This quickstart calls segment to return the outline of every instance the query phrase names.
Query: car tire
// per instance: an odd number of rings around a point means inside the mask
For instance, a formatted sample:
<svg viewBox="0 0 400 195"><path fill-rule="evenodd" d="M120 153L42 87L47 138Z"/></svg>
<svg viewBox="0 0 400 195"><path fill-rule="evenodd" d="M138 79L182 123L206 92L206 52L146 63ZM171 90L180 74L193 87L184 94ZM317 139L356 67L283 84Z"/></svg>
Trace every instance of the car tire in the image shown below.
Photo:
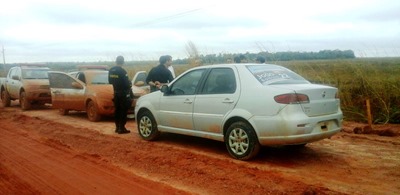
<svg viewBox="0 0 400 195"><path fill-rule="evenodd" d="M87 105L86 111L87 113L88 119L93 122L96 122L101 120L101 116L98 112L98 109L96 105L93 101L89 101Z"/></svg>
<svg viewBox="0 0 400 195"><path fill-rule="evenodd" d="M24 91L23 90L20 94L20 105L23 111L24 110L28 110L30 109L32 105L31 104L27 98L26 96L26 92Z"/></svg>
<svg viewBox="0 0 400 195"><path fill-rule="evenodd" d="M68 115L69 111L68 109L59 109L58 111L60 115Z"/></svg>
<svg viewBox="0 0 400 195"><path fill-rule="evenodd" d="M4 107L9 107L11 104L11 99L7 91L6 90L2 90L1 93L1 97L2 103Z"/></svg>
<svg viewBox="0 0 400 195"><path fill-rule="evenodd" d="M150 111L145 111L139 115L137 121L138 132L142 139L149 141L151 141L155 140L160 136L160 132L158 131L157 124L153 116Z"/></svg>
<svg viewBox="0 0 400 195"><path fill-rule="evenodd" d="M245 122L239 121L234 123L230 125L225 134L224 138L226 147L230 155L235 158L241 160L248 160L256 156L260 149L260 145L256 134L252 126Z"/></svg>

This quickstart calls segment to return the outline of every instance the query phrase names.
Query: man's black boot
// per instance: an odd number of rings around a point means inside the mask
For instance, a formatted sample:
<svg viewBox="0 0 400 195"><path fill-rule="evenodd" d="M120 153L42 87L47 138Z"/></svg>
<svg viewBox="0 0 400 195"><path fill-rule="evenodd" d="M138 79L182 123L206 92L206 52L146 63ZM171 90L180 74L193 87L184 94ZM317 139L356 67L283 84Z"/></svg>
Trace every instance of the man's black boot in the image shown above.
<svg viewBox="0 0 400 195"><path fill-rule="evenodd" d="M130 130L128 130L124 127L122 128L118 131L118 134L123 134L130 133Z"/></svg>

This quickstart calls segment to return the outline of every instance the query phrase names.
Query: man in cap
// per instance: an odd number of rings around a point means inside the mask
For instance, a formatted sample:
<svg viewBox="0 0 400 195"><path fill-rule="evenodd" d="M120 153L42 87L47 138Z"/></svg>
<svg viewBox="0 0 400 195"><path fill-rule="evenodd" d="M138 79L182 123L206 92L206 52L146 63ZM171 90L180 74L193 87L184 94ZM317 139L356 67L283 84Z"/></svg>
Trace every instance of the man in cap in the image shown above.
<svg viewBox="0 0 400 195"><path fill-rule="evenodd" d="M131 91L132 84L128 77L127 72L121 67L124 63L124 57L119 55L116 59L116 65L112 67L109 71L109 83L113 85L114 95L113 101L115 110L114 113L116 129L115 130L116 133L121 134L129 133L131 132L124 127L127 121L127 116L128 110L131 106L133 98L132 89Z"/></svg>

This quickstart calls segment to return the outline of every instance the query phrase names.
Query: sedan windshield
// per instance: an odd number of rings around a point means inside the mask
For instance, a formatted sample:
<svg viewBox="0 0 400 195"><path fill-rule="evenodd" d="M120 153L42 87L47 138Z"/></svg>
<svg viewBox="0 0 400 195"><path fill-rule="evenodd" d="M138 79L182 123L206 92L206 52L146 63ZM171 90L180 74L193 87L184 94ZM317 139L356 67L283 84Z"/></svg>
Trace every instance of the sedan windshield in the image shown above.
<svg viewBox="0 0 400 195"><path fill-rule="evenodd" d="M273 66L267 65L263 66L257 65L258 66L253 66L249 65L251 66L247 66L248 69L260 83L264 85L281 84L302 84L309 83L308 81L296 73L284 68Z"/></svg>

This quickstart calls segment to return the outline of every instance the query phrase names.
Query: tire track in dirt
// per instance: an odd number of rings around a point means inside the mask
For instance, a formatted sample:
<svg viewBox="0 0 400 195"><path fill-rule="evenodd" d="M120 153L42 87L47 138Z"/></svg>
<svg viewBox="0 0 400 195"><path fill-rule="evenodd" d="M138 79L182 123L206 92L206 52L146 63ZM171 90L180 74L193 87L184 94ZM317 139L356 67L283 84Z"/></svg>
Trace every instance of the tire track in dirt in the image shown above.
<svg viewBox="0 0 400 195"><path fill-rule="evenodd" d="M102 123L94 123L87 121L86 117L53 115L54 110L38 110L26 112L20 112L7 108L4 120L0 122L0 126L7 122L12 123L19 122L17 127L25 130L20 133L34 138L41 143L61 151L77 151L74 157L87 161L109 163L153 182L195 194L309 194L397 194L400 190L400 174L396 173L400 166L400 137L382 137L374 135L351 134L342 132L332 138L309 144L304 148L300 149L270 148L262 148L259 156L252 161L243 162L232 159L228 156L223 143L199 138L169 134L163 134L157 142L149 142L141 140L136 131L135 122L128 121L128 127L132 130L132 134L118 135L112 132L113 121L106 121Z"/></svg>
<svg viewBox="0 0 400 195"><path fill-rule="evenodd" d="M7 184L10 185L17 185L20 193L21 184L24 184L22 190L34 193L39 192L45 194L129 194L133 192L140 194L163 194L167 192L185 194L177 190L172 190L160 184L149 187L142 184L150 184L153 182L136 177L129 173L105 163L91 156L77 153L65 147L49 147L48 143L43 143L39 140L34 139L25 133L21 133L17 129L5 127L1 131L0 144L1 164L2 170L12 173L14 177L18 178L23 182ZM15 193L14 188L7 188L8 192L2 190L2 193L10 194Z"/></svg>

